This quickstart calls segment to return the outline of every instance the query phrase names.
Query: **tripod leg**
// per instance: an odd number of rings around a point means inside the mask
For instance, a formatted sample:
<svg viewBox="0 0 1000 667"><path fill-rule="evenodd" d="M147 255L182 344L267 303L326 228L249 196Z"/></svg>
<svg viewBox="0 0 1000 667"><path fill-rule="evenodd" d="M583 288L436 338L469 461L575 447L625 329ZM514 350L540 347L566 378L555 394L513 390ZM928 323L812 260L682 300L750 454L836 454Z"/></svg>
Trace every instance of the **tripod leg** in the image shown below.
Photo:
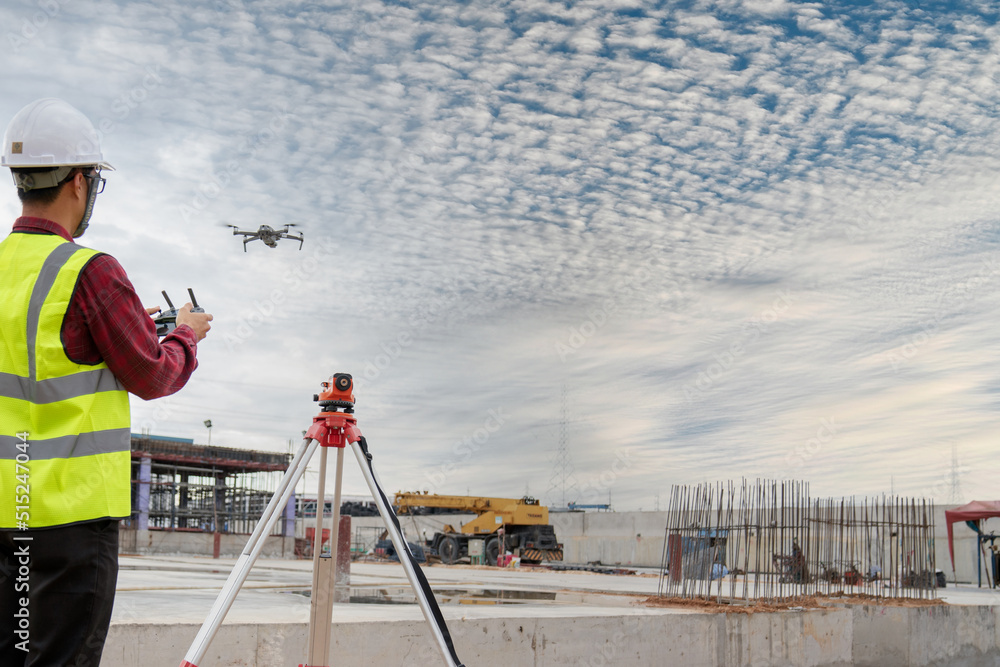
<svg viewBox="0 0 1000 667"><path fill-rule="evenodd" d="M336 572L338 560L340 513L342 490L342 482L344 455L344 448L339 446L336 450L337 454L335 476L335 481L333 511L333 525L331 531L331 555L334 565L334 571Z"/></svg>
<svg viewBox="0 0 1000 667"><path fill-rule="evenodd" d="M380 514L425 618L432 631L435 640L448 667L464 667L456 654L447 626L427 581L408 548L397 519L388 500L383 493L371 462L364 437L358 441L352 442L351 445Z"/></svg>
<svg viewBox="0 0 1000 667"><path fill-rule="evenodd" d="M309 642L306 665L310 667L325 667L329 665L330 644L333 604L335 600L336 574L338 555L339 525L344 447L336 448L337 455L334 496L332 504L333 524L331 531L330 555L319 557L320 542L318 537L314 564L310 611ZM321 466L318 493L320 499L324 499L326 460L327 448L324 447L321 453ZM317 530L321 530L319 520Z"/></svg>
<svg viewBox="0 0 1000 667"><path fill-rule="evenodd" d="M325 483L327 464L327 448L321 448L320 455L320 463L317 492L317 508L315 532L313 542L313 552L312 556L314 573L319 564L322 550L322 537L323 525L325 517ZM313 602L311 606L315 608L315 602L317 594L317 586L315 577L314 576L311 598Z"/></svg>
<svg viewBox="0 0 1000 667"><path fill-rule="evenodd" d="M306 438L282 478L254 531L243 550L236 564L187 653L180 667L195 667L202 658L246 579L263 546L265 540L279 518L291 495L297 482L305 470L319 442L311 438Z"/></svg>

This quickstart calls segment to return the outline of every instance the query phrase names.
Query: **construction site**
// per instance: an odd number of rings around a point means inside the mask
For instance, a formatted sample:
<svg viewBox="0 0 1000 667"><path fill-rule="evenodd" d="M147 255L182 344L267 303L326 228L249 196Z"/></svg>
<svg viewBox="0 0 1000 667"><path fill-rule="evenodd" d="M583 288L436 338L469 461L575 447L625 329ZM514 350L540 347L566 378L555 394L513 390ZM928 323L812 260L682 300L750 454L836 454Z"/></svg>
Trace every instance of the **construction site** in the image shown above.
<svg viewBox="0 0 1000 667"><path fill-rule="evenodd" d="M4 38L0 205L8 222L0 241L0 645L1 667L1000 667L1000 326L1000 36L1000 3L820 0L170 0L0 2Z"/></svg>
<svg viewBox="0 0 1000 667"><path fill-rule="evenodd" d="M133 434L131 439L132 459L132 517L122 523L120 537L123 551L134 553L151 553L174 552L218 555L224 552L239 552L274 492L278 481L287 468L291 456L269 452L250 451L243 449L194 444L193 440L146 434ZM295 516L293 504L287 511L268 540L265 553L278 556L293 555Z"/></svg>
<svg viewBox="0 0 1000 667"><path fill-rule="evenodd" d="M1000 598L996 552L987 522L1000 508L984 502L963 508L941 508L922 498L812 498L804 481L741 480L672 487L664 511L626 512L546 506L533 497L501 498L399 492L390 497L403 534L430 586L464 665L1000 665ZM226 581L289 460L290 456L197 445L188 441L145 435L133 437L135 515L124 524L115 612L102 666L176 667ZM332 535L337 535L337 571L330 632L331 662L337 665L444 665L383 520L370 498L342 498L338 530L332 530L333 502L325 496L323 525L317 533L318 497L293 495L199 665L293 666L302 664L310 633L314 545L329 556Z"/></svg>

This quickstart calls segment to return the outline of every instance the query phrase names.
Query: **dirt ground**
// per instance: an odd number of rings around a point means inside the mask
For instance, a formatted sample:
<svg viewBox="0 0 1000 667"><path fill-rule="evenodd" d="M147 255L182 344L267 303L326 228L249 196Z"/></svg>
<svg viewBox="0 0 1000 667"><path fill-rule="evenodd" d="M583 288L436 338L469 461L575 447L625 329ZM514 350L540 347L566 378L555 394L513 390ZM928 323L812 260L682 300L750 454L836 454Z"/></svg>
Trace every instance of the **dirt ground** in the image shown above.
<svg viewBox="0 0 1000 667"><path fill-rule="evenodd" d="M671 598L655 596L645 596L637 600L636 604L650 607L679 608L708 613L739 613L748 614L798 610L819 609L838 604L855 604L894 607L919 607L943 605L947 604L941 599L884 598L858 594L845 594L832 596L818 595L798 596L772 601L759 601L746 604L740 601L732 603L723 603L702 599Z"/></svg>

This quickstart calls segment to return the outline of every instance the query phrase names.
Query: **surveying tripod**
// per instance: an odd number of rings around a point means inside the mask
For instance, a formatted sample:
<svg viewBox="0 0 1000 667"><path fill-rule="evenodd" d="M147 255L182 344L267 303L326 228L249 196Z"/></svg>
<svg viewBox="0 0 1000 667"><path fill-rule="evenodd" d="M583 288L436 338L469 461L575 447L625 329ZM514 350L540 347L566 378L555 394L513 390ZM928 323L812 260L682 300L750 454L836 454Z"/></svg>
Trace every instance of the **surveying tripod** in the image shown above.
<svg viewBox="0 0 1000 667"><path fill-rule="evenodd" d="M308 661L299 667L328 667L338 540L344 448L350 444L422 611L447 667L464 667L457 655L447 626L430 586L409 549L391 505L382 490L371 462L372 458L354 415L353 379L350 374L338 373L322 384L324 390L313 398L322 407L306 434L301 447L294 457L187 653L180 667L197 667L239 592L270 533L317 447L321 447L316 527L313 551L313 577L310 610ZM330 557L321 557L327 454L329 446L337 449Z"/></svg>

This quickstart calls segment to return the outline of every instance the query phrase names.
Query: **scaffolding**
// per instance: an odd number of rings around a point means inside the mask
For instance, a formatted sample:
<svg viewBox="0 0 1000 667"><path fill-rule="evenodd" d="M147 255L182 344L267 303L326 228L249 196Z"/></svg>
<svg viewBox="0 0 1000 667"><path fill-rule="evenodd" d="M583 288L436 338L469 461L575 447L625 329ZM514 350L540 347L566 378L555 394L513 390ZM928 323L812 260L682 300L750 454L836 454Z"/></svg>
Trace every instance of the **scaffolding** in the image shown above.
<svg viewBox="0 0 1000 667"><path fill-rule="evenodd" d="M133 434L131 442L132 456L132 514L125 528L247 534L252 533L290 461L291 455L213 446L195 445L192 440ZM272 534L287 535L295 527L280 520Z"/></svg>

